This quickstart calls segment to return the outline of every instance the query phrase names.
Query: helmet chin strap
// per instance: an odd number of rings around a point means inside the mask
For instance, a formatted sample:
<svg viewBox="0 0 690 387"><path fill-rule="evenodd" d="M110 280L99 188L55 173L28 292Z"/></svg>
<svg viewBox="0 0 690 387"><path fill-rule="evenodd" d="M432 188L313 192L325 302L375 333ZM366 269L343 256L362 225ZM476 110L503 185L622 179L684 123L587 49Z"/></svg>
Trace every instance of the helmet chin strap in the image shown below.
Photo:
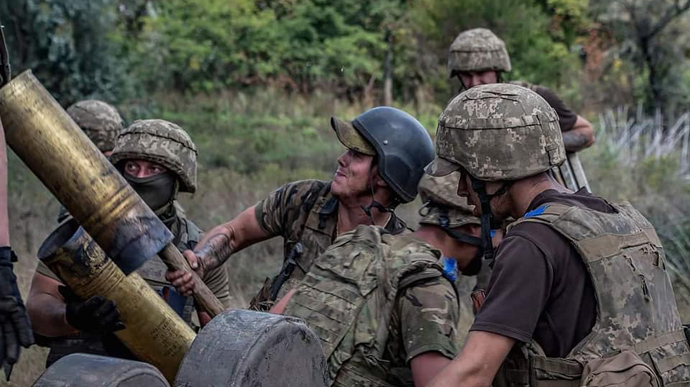
<svg viewBox="0 0 690 387"><path fill-rule="evenodd" d="M495 254L491 234L491 229L494 219L491 209L490 203L493 198L505 194L513 182L504 182L502 187L493 194L488 194L486 191L486 183L471 176L472 188L479 196L482 214L481 217L481 236L483 243L484 258L489 262L490 267L493 267Z"/></svg>
<svg viewBox="0 0 690 387"><path fill-rule="evenodd" d="M445 208L439 207L441 211L440 222L441 227L450 237L463 243L473 245L478 247L477 252L468 265L461 271L463 275L472 276L478 274L481 269L482 263L482 257L484 252L483 239L479 237L461 232L454 229L450 228L450 222Z"/></svg>
<svg viewBox="0 0 690 387"><path fill-rule="evenodd" d="M366 206L360 204L360 207L364 212L370 219L372 225L376 225L374 217L373 218L372 208L376 208L383 213L392 213L397 205L397 198L391 201L391 205L387 207L375 200L375 194L373 186L373 173L372 175L375 160L372 160L369 171L368 181L371 200L370 204Z"/></svg>

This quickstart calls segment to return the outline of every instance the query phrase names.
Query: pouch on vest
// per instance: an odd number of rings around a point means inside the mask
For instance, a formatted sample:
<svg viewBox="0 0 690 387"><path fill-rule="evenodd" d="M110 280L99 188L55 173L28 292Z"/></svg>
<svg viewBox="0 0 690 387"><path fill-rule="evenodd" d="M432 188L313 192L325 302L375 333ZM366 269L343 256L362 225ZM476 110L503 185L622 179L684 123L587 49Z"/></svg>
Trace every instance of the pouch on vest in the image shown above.
<svg viewBox="0 0 690 387"><path fill-rule="evenodd" d="M615 387L619 386L632 387L659 387L659 382L655 373L634 351L623 351L613 356L591 360L586 365L583 372L582 383L582 387Z"/></svg>

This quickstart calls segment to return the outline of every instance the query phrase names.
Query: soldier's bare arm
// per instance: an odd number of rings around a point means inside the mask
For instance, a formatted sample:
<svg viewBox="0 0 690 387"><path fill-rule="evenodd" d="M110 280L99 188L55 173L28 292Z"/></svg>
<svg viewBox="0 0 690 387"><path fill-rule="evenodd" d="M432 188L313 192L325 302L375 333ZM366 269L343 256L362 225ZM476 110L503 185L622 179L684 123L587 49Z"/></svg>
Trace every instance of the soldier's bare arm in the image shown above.
<svg viewBox="0 0 690 387"><path fill-rule="evenodd" d="M194 252L187 250L184 255L200 277L204 277L205 273L221 265L229 258L231 254L260 241L270 238L269 234L260 226L255 215L255 205L244 211L231 221L216 227L209 231L200 242ZM166 277L183 295L191 295L194 288L191 274L183 271L175 271L166 273Z"/></svg>
<svg viewBox="0 0 690 387"><path fill-rule="evenodd" d="M451 363L451 360L437 352L427 352L413 358L410 362L410 366L412 371L413 379L415 387L422 387L427 386L430 381L442 371L444 367Z"/></svg>
<svg viewBox="0 0 690 387"><path fill-rule="evenodd" d="M49 337L65 336L77 332L66 320L66 305L63 297L58 290L58 286L62 284L54 279L36 272L33 279L27 303L27 309L32 325L34 331L44 336Z"/></svg>
<svg viewBox="0 0 690 387"><path fill-rule="evenodd" d="M428 386L437 387L490 387L494 377L500 366L515 343L513 339L493 333L480 331L473 331L468 334L467 342L459 356L455 359L435 378L431 382Z"/></svg>
<svg viewBox="0 0 690 387"><path fill-rule="evenodd" d="M595 134L594 129L590 122L583 117L578 115L575 123L571 129L562 133L565 148L567 152L577 152L587 148L593 145L595 141Z"/></svg>

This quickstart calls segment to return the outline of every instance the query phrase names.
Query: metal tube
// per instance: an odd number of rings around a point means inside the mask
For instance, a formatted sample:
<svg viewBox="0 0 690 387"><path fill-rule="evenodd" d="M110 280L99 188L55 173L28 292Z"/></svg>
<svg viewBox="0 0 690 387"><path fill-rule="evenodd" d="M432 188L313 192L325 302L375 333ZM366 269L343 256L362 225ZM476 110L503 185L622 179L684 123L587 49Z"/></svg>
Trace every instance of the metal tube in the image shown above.
<svg viewBox="0 0 690 387"><path fill-rule="evenodd" d="M8 145L93 237L113 260L133 260L142 263L163 249L173 238L172 234L151 210L143 202L129 185L33 75L29 70L14 79L0 90L0 113Z"/></svg>
<svg viewBox="0 0 690 387"><path fill-rule="evenodd" d="M183 358L195 338L195 333L139 275L135 272L126 276L108 257L76 221L72 220L63 224L50 235L39 249L38 256L55 274L79 296L84 299L97 295L101 295L115 302L126 328L114 333L140 360L150 363L160 370L168 381L172 383Z"/></svg>
<svg viewBox="0 0 690 387"><path fill-rule="evenodd" d="M7 143L33 172L126 274L138 268L148 259L158 252L166 264L175 270L183 269L192 273L195 284L195 299L198 305L213 317L225 308L190 267L185 259L170 243L173 238L172 234L72 120L30 71L26 71L0 89L0 117L5 128Z"/></svg>

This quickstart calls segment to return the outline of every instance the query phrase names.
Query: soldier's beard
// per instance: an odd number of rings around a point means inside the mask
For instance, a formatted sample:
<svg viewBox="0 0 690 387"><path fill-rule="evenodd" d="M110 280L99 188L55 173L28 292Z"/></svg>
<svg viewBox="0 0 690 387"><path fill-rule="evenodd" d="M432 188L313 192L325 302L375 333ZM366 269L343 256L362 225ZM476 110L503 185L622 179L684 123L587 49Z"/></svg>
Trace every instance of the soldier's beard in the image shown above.
<svg viewBox="0 0 690 387"><path fill-rule="evenodd" d="M173 201L176 193L176 184L177 178L171 171L166 172L143 178L138 178L124 173L125 178L132 187L147 205L154 211L161 209Z"/></svg>

